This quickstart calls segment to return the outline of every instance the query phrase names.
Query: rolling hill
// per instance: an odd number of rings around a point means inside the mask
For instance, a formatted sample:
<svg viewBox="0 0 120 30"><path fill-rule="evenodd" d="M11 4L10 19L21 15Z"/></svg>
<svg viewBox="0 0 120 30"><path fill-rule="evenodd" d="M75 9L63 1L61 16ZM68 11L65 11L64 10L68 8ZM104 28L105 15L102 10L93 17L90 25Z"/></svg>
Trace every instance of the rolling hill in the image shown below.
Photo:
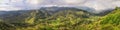
<svg viewBox="0 0 120 30"><path fill-rule="evenodd" d="M84 11L80 9L73 8L63 7L59 8L55 7L43 7L43 8L35 10L28 10L14 11L4 12L4 14L1 14L0 17L0 30L119 30L120 25L118 24L120 24L119 21L119 14L120 8L116 8L116 9L110 12L111 11L107 12L103 12L106 14L101 15L95 14L85 11Z"/></svg>

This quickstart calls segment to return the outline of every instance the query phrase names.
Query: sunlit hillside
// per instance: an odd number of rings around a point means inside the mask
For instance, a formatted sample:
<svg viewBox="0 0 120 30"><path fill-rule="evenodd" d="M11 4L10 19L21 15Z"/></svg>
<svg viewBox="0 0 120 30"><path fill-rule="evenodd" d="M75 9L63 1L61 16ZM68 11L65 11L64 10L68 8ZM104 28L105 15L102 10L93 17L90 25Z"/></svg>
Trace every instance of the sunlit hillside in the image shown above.
<svg viewBox="0 0 120 30"><path fill-rule="evenodd" d="M54 11L56 12L50 11L45 10L47 9L37 10L23 11L19 11L7 14L1 15L0 18L0 30L120 30L120 8L116 8L116 9L108 13L107 11L108 14L100 15L89 13L89 12L78 9L66 9L59 11Z"/></svg>

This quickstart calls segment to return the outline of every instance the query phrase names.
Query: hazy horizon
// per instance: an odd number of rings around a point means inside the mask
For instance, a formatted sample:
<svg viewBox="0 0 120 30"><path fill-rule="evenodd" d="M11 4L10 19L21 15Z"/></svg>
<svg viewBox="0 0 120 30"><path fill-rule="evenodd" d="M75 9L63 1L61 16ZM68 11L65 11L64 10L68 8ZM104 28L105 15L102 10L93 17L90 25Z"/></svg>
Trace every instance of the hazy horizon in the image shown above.
<svg viewBox="0 0 120 30"><path fill-rule="evenodd" d="M120 7L120 0L1 0L0 3L0 11L8 11L21 10L32 9L36 9L41 7L41 6L45 7L44 6L48 7L46 6L50 7L48 6L70 6L68 5L73 6L79 7L84 6L88 7L93 8L98 11L100 10L109 9L114 9L116 7Z"/></svg>

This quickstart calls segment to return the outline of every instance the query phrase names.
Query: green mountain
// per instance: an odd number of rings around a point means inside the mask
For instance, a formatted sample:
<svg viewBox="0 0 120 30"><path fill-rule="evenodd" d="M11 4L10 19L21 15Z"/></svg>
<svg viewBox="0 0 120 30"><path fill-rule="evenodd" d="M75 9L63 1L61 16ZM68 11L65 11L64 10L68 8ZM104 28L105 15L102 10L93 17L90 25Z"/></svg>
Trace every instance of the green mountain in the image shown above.
<svg viewBox="0 0 120 30"><path fill-rule="evenodd" d="M103 27L103 30L120 30L119 27L120 29L120 8L117 7L116 9L104 17L102 18L100 23Z"/></svg>
<svg viewBox="0 0 120 30"><path fill-rule="evenodd" d="M120 8L116 8L116 9L109 13L107 12L104 14L103 15L93 14L89 12L81 10L81 9L72 8L60 7L62 8L52 7L43 8L45 7L42 8L38 10L26 10L18 11L14 11L4 12L7 14L0 15L0 20L1 18L0 23L0 30L120 30L119 27L120 29L119 21L120 23L119 17L120 19L119 15L120 16L119 14ZM54 11L55 10L57 11Z"/></svg>

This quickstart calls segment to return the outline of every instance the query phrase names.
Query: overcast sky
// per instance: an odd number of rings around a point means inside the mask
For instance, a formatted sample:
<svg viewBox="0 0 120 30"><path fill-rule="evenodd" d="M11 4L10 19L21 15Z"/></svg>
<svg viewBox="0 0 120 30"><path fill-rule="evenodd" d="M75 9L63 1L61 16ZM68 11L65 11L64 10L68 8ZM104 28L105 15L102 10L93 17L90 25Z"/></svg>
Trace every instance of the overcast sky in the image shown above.
<svg viewBox="0 0 120 30"><path fill-rule="evenodd" d="M70 5L75 6L86 6L92 8L94 8L96 10L101 10L111 8L120 7L120 0L0 0L0 11L8 11L15 10L28 9L35 9L40 7L41 6L62 6L66 5L66 6Z"/></svg>

